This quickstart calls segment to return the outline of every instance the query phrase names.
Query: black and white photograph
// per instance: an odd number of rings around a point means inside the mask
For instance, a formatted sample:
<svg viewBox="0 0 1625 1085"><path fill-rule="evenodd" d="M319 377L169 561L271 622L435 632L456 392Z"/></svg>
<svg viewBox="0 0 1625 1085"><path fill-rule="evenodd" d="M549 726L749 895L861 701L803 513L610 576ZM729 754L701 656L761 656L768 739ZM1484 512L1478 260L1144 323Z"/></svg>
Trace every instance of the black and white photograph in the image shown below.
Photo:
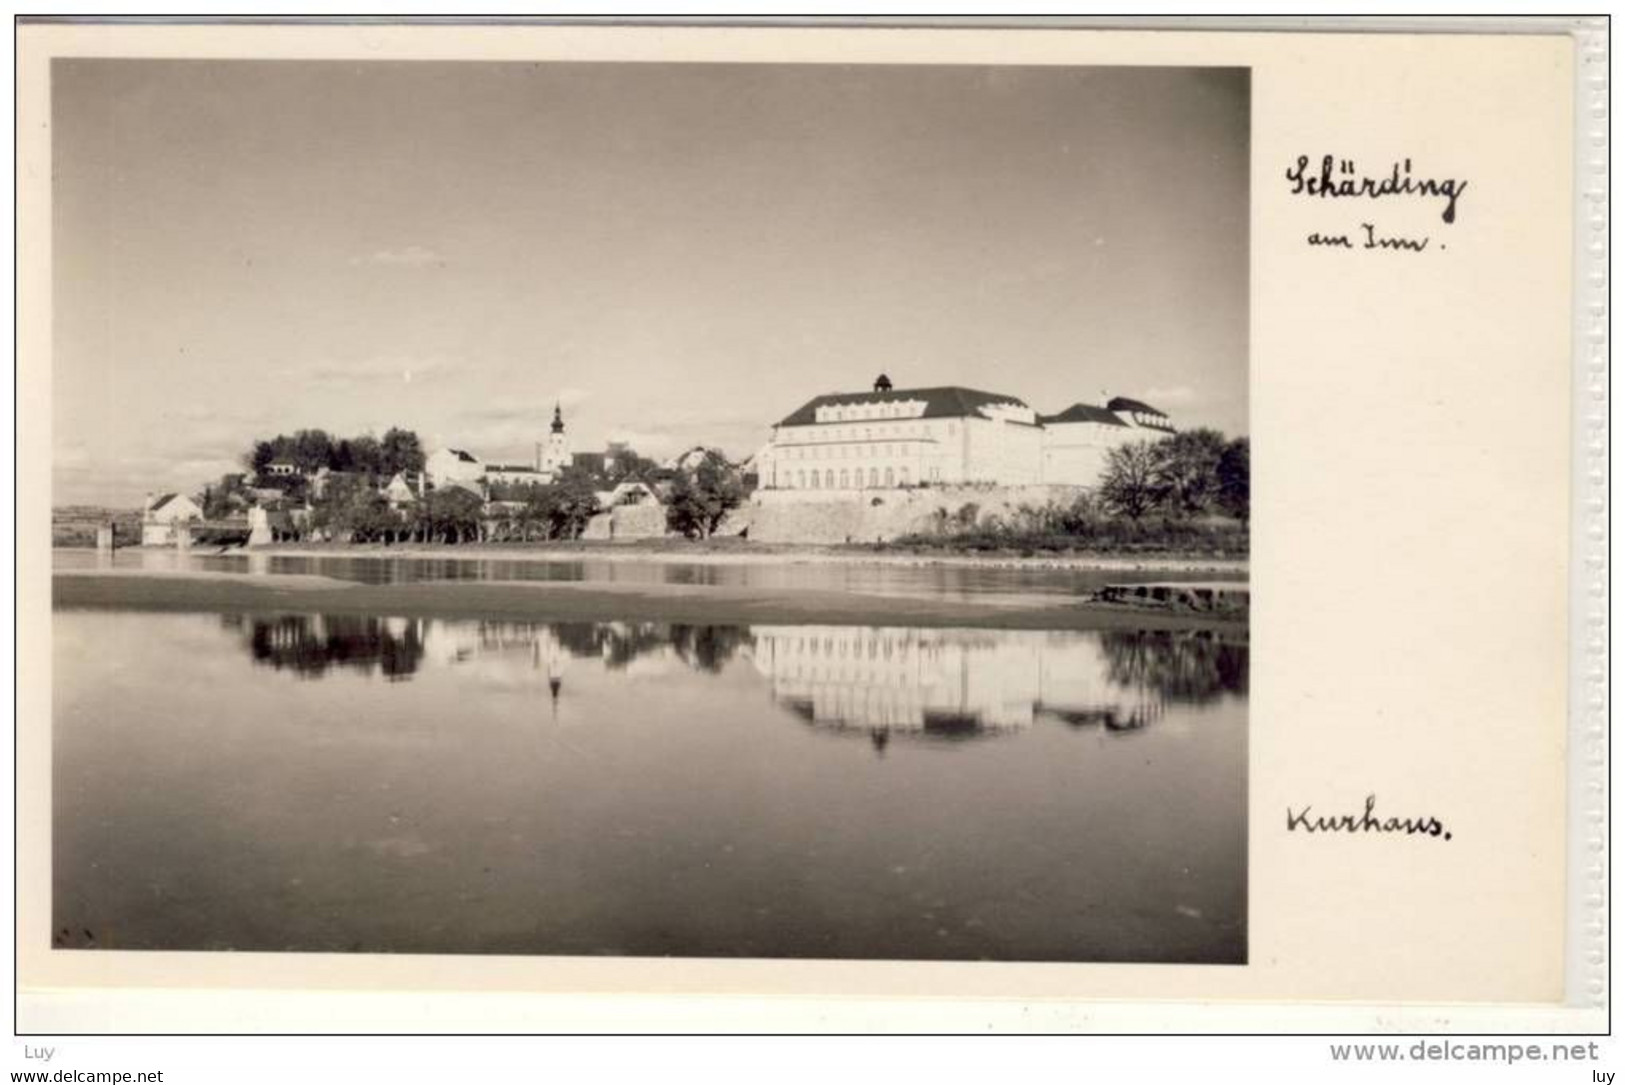
<svg viewBox="0 0 1625 1085"><path fill-rule="evenodd" d="M168 951L1130 963L1248 963L1250 71L1243 67L367 61L59 57L51 63L52 291L51 941L53 952Z"/></svg>
<svg viewBox="0 0 1625 1085"><path fill-rule="evenodd" d="M526 1071L562 1078L826 1081L836 1075L982 1082L1042 1073L1279 1076L1480 1076L1484 1063L1555 1081L1610 1079L1607 715L1607 22L1605 18L789 16L19 16L15 30L14 1080L442 1081Z"/></svg>

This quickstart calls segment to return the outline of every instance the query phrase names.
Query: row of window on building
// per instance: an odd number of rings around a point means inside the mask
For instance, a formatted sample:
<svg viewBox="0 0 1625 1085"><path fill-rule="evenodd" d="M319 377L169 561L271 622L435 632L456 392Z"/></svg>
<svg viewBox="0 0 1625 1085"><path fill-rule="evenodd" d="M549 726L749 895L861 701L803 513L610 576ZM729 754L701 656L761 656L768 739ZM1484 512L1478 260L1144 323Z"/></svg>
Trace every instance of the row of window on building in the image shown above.
<svg viewBox="0 0 1625 1085"><path fill-rule="evenodd" d="M821 444L787 445L780 446L785 458L800 459L873 458L902 451L893 444L884 446L856 444L852 445L826 443Z"/></svg>
<svg viewBox="0 0 1625 1085"><path fill-rule="evenodd" d="M824 443L884 439L889 437L919 440L935 440L936 430L931 423L900 423L871 427L830 430L819 430L815 435ZM957 423L949 421L946 428L946 436L955 437L958 431Z"/></svg>
<svg viewBox="0 0 1625 1085"><path fill-rule="evenodd" d="M819 422L858 420L881 418L904 418L919 417L925 410L927 405L924 401L913 400L839 406L826 406L816 409L816 417Z"/></svg>
<svg viewBox="0 0 1625 1085"><path fill-rule="evenodd" d="M866 472L862 469L842 469L838 472L834 469L784 471L780 483L787 488L804 489L865 489L907 487L915 482L907 466L894 469L871 467ZM940 480L940 468L931 467L927 477L932 481Z"/></svg>
<svg viewBox="0 0 1625 1085"><path fill-rule="evenodd" d="M778 652L859 658L865 655L871 659L882 658L891 659L894 654L905 657L913 651L930 658L938 658L942 652L941 645L923 644L911 637L901 637L868 635L857 637L851 635L823 636L778 636L762 639Z"/></svg>

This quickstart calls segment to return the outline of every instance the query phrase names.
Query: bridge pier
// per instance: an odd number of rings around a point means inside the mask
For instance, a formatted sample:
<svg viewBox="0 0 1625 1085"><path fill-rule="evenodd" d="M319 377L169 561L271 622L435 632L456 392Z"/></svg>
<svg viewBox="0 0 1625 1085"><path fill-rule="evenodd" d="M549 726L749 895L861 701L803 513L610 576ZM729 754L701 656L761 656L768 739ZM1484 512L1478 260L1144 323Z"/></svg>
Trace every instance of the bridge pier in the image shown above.
<svg viewBox="0 0 1625 1085"><path fill-rule="evenodd" d="M248 510L249 535L247 545L251 547L268 545L273 541L273 537L269 522L268 512L263 508L256 505Z"/></svg>

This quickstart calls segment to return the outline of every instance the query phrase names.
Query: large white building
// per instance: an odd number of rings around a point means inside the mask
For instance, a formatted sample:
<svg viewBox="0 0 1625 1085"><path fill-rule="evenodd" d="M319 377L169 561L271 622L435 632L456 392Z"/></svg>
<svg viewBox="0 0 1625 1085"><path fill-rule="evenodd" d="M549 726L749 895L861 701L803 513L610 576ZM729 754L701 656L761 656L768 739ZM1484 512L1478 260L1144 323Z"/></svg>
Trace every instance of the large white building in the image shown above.
<svg viewBox="0 0 1625 1085"><path fill-rule="evenodd" d="M1144 403L1123 397L1110 398L1104 405L1078 403L1054 415L1042 415L1016 397L955 386L895 390L883 374L870 392L826 394L814 398L782 420L755 459L761 487L782 490L850 490L972 483L1007 485L1055 484L1089 486L1099 482L1109 450L1127 442L1165 437L1175 431L1164 413Z"/></svg>

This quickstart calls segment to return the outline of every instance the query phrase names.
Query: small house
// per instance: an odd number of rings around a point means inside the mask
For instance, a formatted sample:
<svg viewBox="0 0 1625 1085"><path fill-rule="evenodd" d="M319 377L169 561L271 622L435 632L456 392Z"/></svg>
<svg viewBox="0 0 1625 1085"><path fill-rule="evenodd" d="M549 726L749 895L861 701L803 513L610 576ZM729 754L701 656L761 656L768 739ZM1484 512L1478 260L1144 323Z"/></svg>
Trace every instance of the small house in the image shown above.
<svg viewBox="0 0 1625 1085"><path fill-rule="evenodd" d="M201 521L204 517L203 511L190 497L172 492L159 495L148 494L143 510L142 523L142 545L169 545L175 541L175 525L194 521Z"/></svg>
<svg viewBox="0 0 1625 1085"><path fill-rule="evenodd" d="M382 493L392 509L399 509L415 504L418 496L416 488L406 472L397 472L383 489Z"/></svg>

